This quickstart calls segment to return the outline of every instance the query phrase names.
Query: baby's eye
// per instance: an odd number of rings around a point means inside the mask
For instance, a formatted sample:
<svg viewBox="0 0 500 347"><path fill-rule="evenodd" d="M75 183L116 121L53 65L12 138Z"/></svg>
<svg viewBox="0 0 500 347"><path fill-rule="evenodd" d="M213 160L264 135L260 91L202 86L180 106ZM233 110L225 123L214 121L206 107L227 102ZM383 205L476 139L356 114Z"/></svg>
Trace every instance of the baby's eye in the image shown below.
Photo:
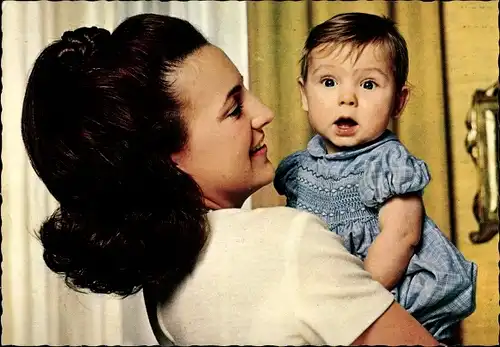
<svg viewBox="0 0 500 347"><path fill-rule="evenodd" d="M366 81L362 83L362 87L366 89L370 90L374 89L377 85L374 81Z"/></svg>
<svg viewBox="0 0 500 347"><path fill-rule="evenodd" d="M333 87L337 85L337 83L334 79L330 78L326 78L322 80L322 84L327 87Z"/></svg>

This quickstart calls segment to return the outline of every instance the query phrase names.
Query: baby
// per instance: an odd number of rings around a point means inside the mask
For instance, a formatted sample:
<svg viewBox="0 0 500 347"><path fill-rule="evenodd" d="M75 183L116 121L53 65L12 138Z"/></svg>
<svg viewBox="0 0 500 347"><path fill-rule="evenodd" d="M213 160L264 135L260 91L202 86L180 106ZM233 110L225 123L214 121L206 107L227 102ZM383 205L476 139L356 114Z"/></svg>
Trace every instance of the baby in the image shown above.
<svg viewBox="0 0 500 347"><path fill-rule="evenodd" d="M400 116L407 102L409 91L406 83L408 72L408 53L405 41L390 19L363 13L347 13L337 15L312 29L305 44L299 81L303 109L307 112L310 124L317 133L309 142L306 150L297 152L284 159L278 167L274 184L277 191L286 197L288 206L312 212L322 218L332 231L340 235L349 251L363 260L367 271L377 280L395 295L396 300L429 330L441 342L452 337L453 325L474 312L477 265L468 261L464 257L425 214L421 195L431 179L426 164L412 155L387 128L390 120Z"/></svg>

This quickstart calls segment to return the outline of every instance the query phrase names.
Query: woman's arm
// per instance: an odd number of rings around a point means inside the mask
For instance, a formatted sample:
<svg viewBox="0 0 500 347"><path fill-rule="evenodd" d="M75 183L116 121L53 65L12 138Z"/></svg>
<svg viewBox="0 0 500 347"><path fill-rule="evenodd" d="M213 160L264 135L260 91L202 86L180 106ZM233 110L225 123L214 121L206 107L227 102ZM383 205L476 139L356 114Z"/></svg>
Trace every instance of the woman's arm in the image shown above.
<svg viewBox="0 0 500 347"><path fill-rule="evenodd" d="M372 279L369 273L364 269L361 260L351 254L345 249L339 236L331 233L319 218L307 213L303 212L291 222L298 236L290 239L290 263L287 267L290 281L286 286L290 290L289 301L300 333L309 344L346 345L368 341L372 344L419 345L417 344L431 345L437 343L422 326L394 301L394 296L378 282Z"/></svg>
<svg viewBox="0 0 500 347"><path fill-rule="evenodd" d="M414 253L414 249L420 240L422 230L424 211L422 200L419 195L411 194L413 195L397 196L389 200L384 204L379 213L379 220L381 232L377 237L368 250L367 256L364 263L365 269L373 276L371 277L381 283L386 289L391 290L398 282L405 272L411 257Z"/></svg>
<svg viewBox="0 0 500 347"><path fill-rule="evenodd" d="M410 345L435 346L439 344L426 329L421 326L410 314L401 307L398 303L394 302L387 310L352 343L352 345L389 345L393 346L402 345Z"/></svg>

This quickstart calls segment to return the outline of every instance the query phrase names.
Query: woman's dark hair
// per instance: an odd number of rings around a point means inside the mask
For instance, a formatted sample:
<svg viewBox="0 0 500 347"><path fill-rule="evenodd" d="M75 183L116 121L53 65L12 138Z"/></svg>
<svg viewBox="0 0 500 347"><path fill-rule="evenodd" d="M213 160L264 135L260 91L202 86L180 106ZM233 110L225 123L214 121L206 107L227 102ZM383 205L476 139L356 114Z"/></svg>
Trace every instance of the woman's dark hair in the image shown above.
<svg viewBox="0 0 500 347"><path fill-rule="evenodd" d="M33 168L60 206L42 225L39 234L44 250L43 258L51 270L65 276L66 283L75 290L86 289L98 293L113 293L124 296L136 293L145 286L175 288L192 270L206 239L205 209L200 189L193 179L171 162L170 155L182 149L188 138L183 118L181 97L174 92L175 73L185 58L209 42L187 21L163 15L144 14L127 18L111 35L106 29L82 28L64 33L61 39L46 47L36 60L28 82L22 113L22 136Z"/></svg>

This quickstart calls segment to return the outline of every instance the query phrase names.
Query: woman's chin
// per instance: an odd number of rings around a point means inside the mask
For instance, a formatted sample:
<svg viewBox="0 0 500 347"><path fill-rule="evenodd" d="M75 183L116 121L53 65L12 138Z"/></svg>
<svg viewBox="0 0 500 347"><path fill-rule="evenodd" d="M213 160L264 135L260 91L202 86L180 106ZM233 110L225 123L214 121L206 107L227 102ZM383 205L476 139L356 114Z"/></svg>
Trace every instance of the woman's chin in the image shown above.
<svg viewBox="0 0 500 347"><path fill-rule="evenodd" d="M262 168L262 169L258 174L254 182L252 191L254 192L271 183L272 183L275 175L275 170L273 165L269 162L268 162L265 168Z"/></svg>
<svg viewBox="0 0 500 347"><path fill-rule="evenodd" d="M264 178L262 180L266 182L262 185L264 186L272 182L273 182L275 175L275 169L273 165L269 160L266 166L266 172L265 176L263 173Z"/></svg>

